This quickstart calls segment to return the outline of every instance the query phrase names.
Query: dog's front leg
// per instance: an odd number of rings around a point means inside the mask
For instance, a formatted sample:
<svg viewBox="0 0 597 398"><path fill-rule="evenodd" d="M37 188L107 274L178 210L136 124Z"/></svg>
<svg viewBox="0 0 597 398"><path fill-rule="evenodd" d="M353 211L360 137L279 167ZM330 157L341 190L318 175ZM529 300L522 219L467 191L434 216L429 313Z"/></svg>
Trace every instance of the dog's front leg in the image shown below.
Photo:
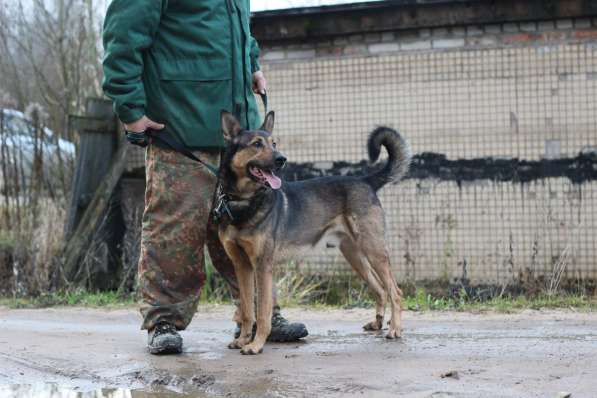
<svg viewBox="0 0 597 398"><path fill-rule="evenodd" d="M239 349L251 342L254 319L254 274L252 266L243 250L233 241L229 240L227 241L223 240L222 242L226 251L233 263L239 287L240 302L238 314L238 320L241 325L241 331L240 336L231 342L228 347L232 349Z"/></svg>
<svg viewBox="0 0 597 398"><path fill-rule="evenodd" d="M272 310L273 302L272 296L273 282L273 271L271 261L261 262L256 268L257 290L257 326L255 338L252 343L245 346L241 350L241 354L253 355L261 353L264 345L271 331Z"/></svg>

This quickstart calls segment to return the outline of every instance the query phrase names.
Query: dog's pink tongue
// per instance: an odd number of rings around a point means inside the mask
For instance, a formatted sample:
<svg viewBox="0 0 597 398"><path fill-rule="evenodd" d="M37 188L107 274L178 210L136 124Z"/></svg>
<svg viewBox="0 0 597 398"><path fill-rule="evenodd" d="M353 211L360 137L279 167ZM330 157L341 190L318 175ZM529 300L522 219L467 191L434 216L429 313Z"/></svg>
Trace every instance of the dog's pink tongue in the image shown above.
<svg viewBox="0 0 597 398"><path fill-rule="evenodd" d="M280 178L276 176L273 172L263 171L262 172L262 173L265 178L272 189L280 189L282 183Z"/></svg>

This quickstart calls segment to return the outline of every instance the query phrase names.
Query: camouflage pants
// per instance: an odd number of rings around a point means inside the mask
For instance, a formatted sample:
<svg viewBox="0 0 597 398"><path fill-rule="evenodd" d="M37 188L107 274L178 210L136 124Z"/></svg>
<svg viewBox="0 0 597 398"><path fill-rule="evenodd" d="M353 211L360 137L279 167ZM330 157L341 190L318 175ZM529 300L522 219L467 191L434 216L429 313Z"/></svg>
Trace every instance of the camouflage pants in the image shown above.
<svg viewBox="0 0 597 398"><path fill-rule="evenodd" d="M233 266L218 239L216 226L208 221L217 178L201 164L173 151L150 145L146 151L146 182L145 205L142 226L141 249L139 264L139 285L142 297L141 312L144 318L142 328L151 329L157 322L164 321L171 323L181 330L186 328L194 314L205 279L204 268L204 247L207 246L209 254L215 268L228 283L234 297L238 297L238 288ZM195 155L208 164L215 165L219 164L219 153L215 152L196 151Z"/></svg>

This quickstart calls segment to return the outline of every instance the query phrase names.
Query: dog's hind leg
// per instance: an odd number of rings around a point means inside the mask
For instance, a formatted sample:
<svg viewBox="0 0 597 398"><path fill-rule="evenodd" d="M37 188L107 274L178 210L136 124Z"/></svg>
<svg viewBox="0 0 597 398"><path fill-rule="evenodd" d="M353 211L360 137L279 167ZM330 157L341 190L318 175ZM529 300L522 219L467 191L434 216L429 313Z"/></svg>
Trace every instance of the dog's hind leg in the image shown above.
<svg viewBox="0 0 597 398"><path fill-rule="evenodd" d="M386 293L379 278L368 262L364 255L352 239L353 238L346 236L340 243L340 250L346 259L361 278L366 282L376 301L376 315L375 320L364 325L362 329L369 331L376 331L382 329L387 297Z"/></svg>
<svg viewBox="0 0 597 398"><path fill-rule="evenodd" d="M240 301L239 310L235 317L238 315L238 320L241 325L241 331L240 336L231 342L228 347L232 349L238 349L250 343L252 338L252 330L254 322L254 274L252 266L243 250L234 242L230 240L222 240L224 247L234 266L239 288L239 297Z"/></svg>
<svg viewBox="0 0 597 398"><path fill-rule="evenodd" d="M392 339L400 337L401 333L401 312L402 292L398 287L394 277L391 271L389 257L387 250L384 243L380 244L371 244L371 247L367 244L363 245L363 250L369 262L382 280L389 297L391 305L391 316L389 324L389 329L386 337Z"/></svg>
<svg viewBox="0 0 597 398"><path fill-rule="evenodd" d="M381 208L372 208L369 213L367 218L359 226L359 237L358 244L360 248L365 255L370 264L382 281L391 303L391 315L388 332L386 336L389 339L399 338L401 335L401 312L402 292L399 288L391 271L389 255L384 238L384 227L383 214Z"/></svg>

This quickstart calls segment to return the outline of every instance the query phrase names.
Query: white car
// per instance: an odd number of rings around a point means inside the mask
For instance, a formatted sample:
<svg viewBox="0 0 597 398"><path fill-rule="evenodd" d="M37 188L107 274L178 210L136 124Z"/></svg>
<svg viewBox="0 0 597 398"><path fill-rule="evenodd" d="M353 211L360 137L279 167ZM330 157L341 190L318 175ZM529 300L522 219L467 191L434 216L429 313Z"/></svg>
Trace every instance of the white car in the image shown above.
<svg viewBox="0 0 597 398"><path fill-rule="evenodd" d="M19 192L23 193L28 189L31 176L34 156L36 152L36 140L37 142L37 151L41 156L44 184L45 188L50 186L61 178L70 178L72 171L72 167L75 156L75 146L72 142L59 138L48 128L44 128L42 133L36 130L32 122L20 111L9 109L0 109L0 193L5 193L9 190L8 194Z"/></svg>

